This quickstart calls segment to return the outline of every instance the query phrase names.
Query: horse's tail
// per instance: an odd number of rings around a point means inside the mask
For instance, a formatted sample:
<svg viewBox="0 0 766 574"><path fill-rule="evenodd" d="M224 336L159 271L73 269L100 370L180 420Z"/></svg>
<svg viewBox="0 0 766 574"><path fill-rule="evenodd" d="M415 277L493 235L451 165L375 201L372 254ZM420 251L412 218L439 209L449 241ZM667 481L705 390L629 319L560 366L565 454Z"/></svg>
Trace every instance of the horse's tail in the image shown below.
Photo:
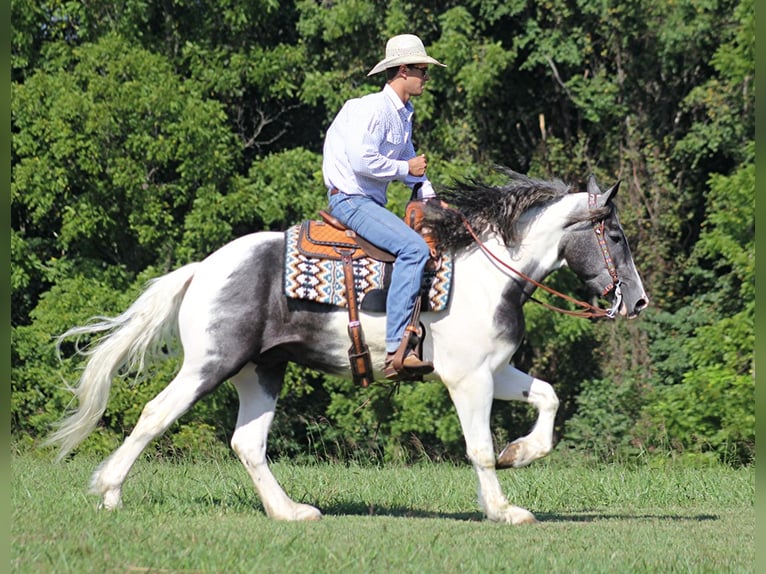
<svg viewBox="0 0 766 574"><path fill-rule="evenodd" d="M57 338L57 351L65 338L108 332L95 342L95 346L88 345L83 349L77 348L77 354L89 357L78 384L70 389L78 400L78 407L66 418L57 424L57 429L45 440L44 445L58 445L59 451L56 459L60 460L86 438L95 427L106 409L113 378L120 373L134 372L139 376L144 367L145 360L154 358L162 352L163 342L177 335L178 310L199 263L191 263L168 274L150 281L142 294L124 313L116 317L95 317L90 324L70 329Z"/></svg>

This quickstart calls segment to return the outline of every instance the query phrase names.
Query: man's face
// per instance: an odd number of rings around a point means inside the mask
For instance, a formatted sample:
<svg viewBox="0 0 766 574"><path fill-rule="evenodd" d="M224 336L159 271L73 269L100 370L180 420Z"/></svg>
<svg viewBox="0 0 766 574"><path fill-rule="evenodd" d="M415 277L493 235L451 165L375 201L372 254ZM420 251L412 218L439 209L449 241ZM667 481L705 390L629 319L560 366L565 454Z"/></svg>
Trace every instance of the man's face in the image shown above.
<svg viewBox="0 0 766 574"><path fill-rule="evenodd" d="M429 69L428 64L411 64L403 66L403 74L406 78L408 91L411 96L421 95L425 85L429 78Z"/></svg>

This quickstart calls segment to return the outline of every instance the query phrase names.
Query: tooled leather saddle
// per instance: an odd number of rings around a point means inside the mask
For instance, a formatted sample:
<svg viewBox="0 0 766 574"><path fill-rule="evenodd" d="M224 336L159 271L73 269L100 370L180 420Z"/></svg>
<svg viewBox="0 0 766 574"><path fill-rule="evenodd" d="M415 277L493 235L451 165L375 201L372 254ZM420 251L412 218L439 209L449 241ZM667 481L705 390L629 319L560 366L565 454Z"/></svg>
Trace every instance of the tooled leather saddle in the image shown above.
<svg viewBox="0 0 766 574"><path fill-rule="evenodd" d="M323 220L312 220L303 222L299 231L298 248L305 256L321 258L340 259L349 251L348 255L353 259L368 256L382 262L391 262L395 261L395 256L384 250L377 247L346 227L334 217L325 211L320 210L319 214Z"/></svg>
<svg viewBox="0 0 766 574"><path fill-rule="evenodd" d="M394 255L374 245L348 228L326 211L319 211L322 220L304 221L299 227L296 250L306 257L323 259L338 260L342 262L344 284L349 318L348 331L351 343L348 353L354 382L366 388L373 381L373 371L369 349L365 341L359 316L359 304L353 268L353 261L363 257L368 257L378 261L389 263L396 261ZM423 226L423 202L415 200L408 202L405 215L405 222L412 228L423 236L430 248L432 257L426 268L434 268L439 255L434 239L428 228ZM415 311L407 327L408 335L418 341L417 353L421 352L423 329L419 322L421 298L417 299Z"/></svg>

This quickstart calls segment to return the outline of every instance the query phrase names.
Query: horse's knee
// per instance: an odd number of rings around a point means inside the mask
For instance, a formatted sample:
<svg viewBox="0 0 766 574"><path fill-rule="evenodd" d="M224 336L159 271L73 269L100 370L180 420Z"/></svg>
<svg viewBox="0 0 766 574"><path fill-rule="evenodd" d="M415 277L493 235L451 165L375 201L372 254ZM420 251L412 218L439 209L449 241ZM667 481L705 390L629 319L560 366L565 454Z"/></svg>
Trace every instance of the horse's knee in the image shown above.
<svg viewBox="0 0 766 574"><path fill-rule="evenodd" d="M540 410L557 411L560 401L552 386L548 383L539 379L535 379L531 385L528 399L530 403L534 405Z"/></svg>
<svg viewBox="0 0 766 574"><path fill-rule="evenodd" d="M469 448L467 450L467 455L470 461L476 466L483 468L495 468L495 454L492 448Z"/></svg>

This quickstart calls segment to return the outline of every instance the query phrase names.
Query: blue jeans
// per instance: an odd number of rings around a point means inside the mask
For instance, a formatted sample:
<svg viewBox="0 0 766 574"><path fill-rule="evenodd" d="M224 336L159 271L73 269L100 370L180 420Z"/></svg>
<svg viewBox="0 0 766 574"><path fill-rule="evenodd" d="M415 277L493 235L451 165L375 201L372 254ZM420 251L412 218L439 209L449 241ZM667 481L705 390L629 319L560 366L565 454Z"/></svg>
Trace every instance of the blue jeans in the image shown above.
<svg viewBox="0 0 766 574"><path fill-rule="evenodd" d="M338 220L372 243L396 256L386 303L386 352L394 352L398 347L413 312L416 300L421 290L424 268L430 256L429 248L420 235L406 225L403 220L387 209L366 196L339 193L329 198L329 211Z"/></svg>

